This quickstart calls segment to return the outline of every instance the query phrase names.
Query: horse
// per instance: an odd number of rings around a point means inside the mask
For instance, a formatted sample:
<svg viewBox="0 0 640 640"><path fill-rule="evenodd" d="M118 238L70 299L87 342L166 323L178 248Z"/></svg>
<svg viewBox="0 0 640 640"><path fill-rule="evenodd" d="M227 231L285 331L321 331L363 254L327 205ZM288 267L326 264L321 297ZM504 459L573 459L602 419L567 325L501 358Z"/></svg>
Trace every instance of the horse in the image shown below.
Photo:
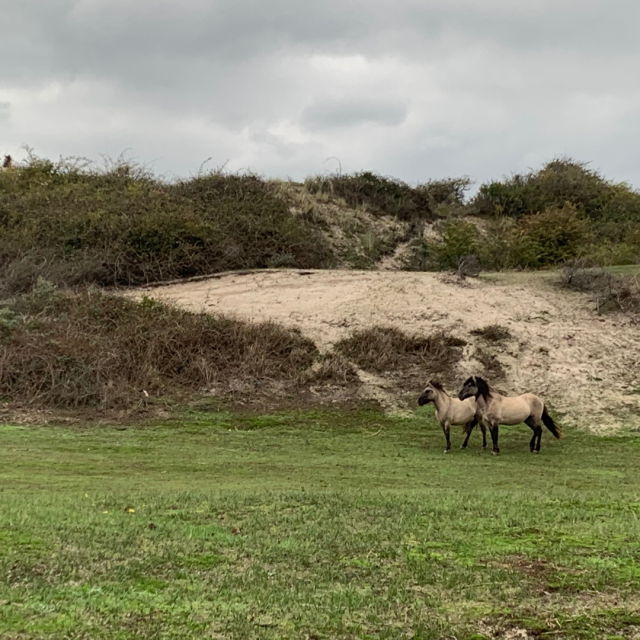
<svg viewBox="0 0 640 640"><path fill-rule="evenodd" d="M562 434L560 429L549 414L543 400L531 393L527 393L513 397L504 396L491 389L486 381L478 376L471 376L464 384L458 396L460 400L475 398L481 424L487 421L491 434L493 446L492 454L499 455L498 436L498 424L513 425L523 422L533 430L533 435L530 442L530 452L539 454L542 432L541 422L559 440Z"/></svg>
<svg viewBox="0 0 640 640"><path fill-rule="evenodd" d="M450 425L464 425L464 430L466 437L460 448L466 448L472 431L478 421L476 417L476 402L474 398L470 397L464 400L450 397L438 381L430 381L418 400L418 405L422 406L430 402L434 403L437 418L441 424L446 440L445 454L451 450L450 433ZM480 420L480 425L483 436L483 447L486 447L486 427Z"/></svg>

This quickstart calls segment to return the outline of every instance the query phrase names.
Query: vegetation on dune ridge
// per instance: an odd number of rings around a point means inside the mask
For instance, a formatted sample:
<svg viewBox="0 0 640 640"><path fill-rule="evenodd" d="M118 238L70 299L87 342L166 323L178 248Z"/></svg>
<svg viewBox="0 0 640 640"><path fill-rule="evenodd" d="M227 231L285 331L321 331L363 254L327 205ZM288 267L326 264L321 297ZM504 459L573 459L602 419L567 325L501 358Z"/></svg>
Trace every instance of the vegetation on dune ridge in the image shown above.
<svg viewBox="0 0 640 640"><path fill-rule="evenodd" d="M625 184L608 181L585 165L568 159L554 160L539 170L483 184L472 199L466 195L471 183L468 178L433 180L415 185L367 172L313 176L301 184L265 180L253 174L231 174L213 171L171 182L158 178L146 168L121 159L101 167L73 157L55 162L30 155L27 161L0 172L0 296L29 290L40 276L63 287L91 283L101 285L132 285L238 269L274 267L322 268L336 266L372 269L402 249L396 268L435 270L456 268L465 257L474 256L484 269L539 268L560 264L575 257L587 256L602 265L640 262L640 194Z"/></svg>
<svg viewBox="0 0 640 640"><path fill-rule="evenodd" d="M284 266L323 267L333 264L331 251L319 230L291 214L284 202L273 194L262 179L254 175L235 175L214 171L171 183L158 179L143 167L120 160L100 168L74 158L55 162L31 156L26 163L0 173L0 295L28 291L40 277L67 286L90 283L101 285L133 285L227 270Z"/></svg>

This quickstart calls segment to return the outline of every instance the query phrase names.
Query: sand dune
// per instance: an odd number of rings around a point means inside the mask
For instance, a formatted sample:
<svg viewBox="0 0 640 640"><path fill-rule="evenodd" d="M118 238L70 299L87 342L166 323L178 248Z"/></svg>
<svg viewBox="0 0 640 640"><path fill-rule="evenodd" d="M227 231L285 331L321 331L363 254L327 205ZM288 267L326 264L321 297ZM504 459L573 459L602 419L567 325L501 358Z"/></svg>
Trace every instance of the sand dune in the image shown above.
<svg viewBox="0 0 640 640"><path fill-rule="evenodd" d="M290 326L297 326L324 350L354 329L375 325L394 325L406 331L429 333L438 329L446 329L471 342L459 367L460 378L478 371L473 344L479 341L469 331L491 324L499 324L508 328L514 337L494 351L506 371L506 380L500 382L499 387L511 393L532 391L544 397L555 410L564 413L563 422L598 432L614 431L622 427L640 428L640 327L621 315L597 316L587 295L555 289L552 274L503 274L462 283L444 274L385 271L319 271L277 270L219 276L209 279L171 284L136 291L134 295L148 295L170 301L195 311L221 312L255 320L272 319Z"/></svg>

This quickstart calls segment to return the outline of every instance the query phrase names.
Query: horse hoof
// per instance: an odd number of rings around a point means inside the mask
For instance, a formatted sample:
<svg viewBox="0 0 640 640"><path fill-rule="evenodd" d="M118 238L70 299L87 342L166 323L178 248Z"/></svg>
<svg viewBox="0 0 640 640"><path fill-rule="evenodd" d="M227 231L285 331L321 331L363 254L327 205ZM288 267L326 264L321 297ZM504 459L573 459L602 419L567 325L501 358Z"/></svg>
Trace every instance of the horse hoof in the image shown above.
<svg viewBox="0 0 640 640"><path fill-rule="evenodd" d="M485 445L484 443L482 446L483 449L486 449L487 447L486 443Z"/></svg>
<svg viewBox="0 0 640 640"><path fill-rule="evenodd" d="M494 450L492 451L492 455L496 456L499 455L499 452Z"/></svg>
<svg viewBox="0 0 640 640"><path fill-rule="evenodd" d="M449 449L445 449L444 452L445 454L449 453Z"/></svg>
<svg viewBox="0 0 640 640"><path fill-rule="evenodd" d="M534 454L538 454L541 453L537 450L533 451Z"/></svg>

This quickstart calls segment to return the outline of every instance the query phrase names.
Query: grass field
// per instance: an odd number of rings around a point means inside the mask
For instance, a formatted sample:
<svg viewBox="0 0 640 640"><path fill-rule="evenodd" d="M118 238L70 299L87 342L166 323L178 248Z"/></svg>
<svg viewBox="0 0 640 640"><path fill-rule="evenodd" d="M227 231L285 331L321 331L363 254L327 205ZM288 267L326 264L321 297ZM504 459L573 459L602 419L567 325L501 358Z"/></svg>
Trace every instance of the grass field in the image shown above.
<svg viewBox="0 0 640 640"><path fill-rule="evenodd" d="M467 638L640 638L640 509L640 434L601 438L570 430L560 442L545 432L539 457L528 453L530 431L525 425L501 429L501 455L496 458L480 448L480 433L474 433L469 450L443 455L444 440L430 408L411 419L390 418L374 411L285 413L267 416L192 413L169 421L142 426L42 427L0 426L0 638L146 638ZM456 433L454 447L463 439Z"/></svg>

